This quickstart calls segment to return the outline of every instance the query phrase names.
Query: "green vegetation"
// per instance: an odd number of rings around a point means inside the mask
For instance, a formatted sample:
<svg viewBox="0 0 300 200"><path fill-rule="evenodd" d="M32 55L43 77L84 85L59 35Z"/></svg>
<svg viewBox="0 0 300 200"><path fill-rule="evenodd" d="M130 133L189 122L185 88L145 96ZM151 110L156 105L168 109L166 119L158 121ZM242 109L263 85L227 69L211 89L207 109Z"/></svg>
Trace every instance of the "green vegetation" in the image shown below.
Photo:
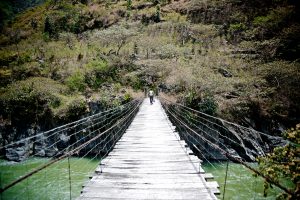
<svg viewBox="0 0 300 200"><path fill-rule="evenodd" d="M88 102L99 103L109 107L126 102L146 87L159 87L183 103L201 111L243 124L249 119L256 129L262 129L261 123L266 124L269 132L276 134L281 127L289 127L299 122L300 102L299 89L299 17L299 5L294 1L277 0L273 1L235 1L229 0L221 1L211 0L205 1L193 0L171 1L167 0L111 1L101 1L97 0L83 1L68 0L64 1L49 0L18 14L5 25L0 35L0 61L1 113L8 125L12 119L10 113L16 111L10 105L22 105L23 99L13 103L8 94L17 85L35 80L46 86L35 86L37 91L45 93L45 98L30 93L29 98L38 99L38 109L36 109L36 100L26 100L33 110L24 112L24 117L35 113L39 121L49 115L54 119L63 119L67 121L76 118L68 114L73 104L78 104L77 115L84 115L91 111ZM65 88L63 92L52 92L58 86ZM6 4L2 9L9 9ZM32 126L32 121L27 125Z"/></svg>
<svg viewBox="0 0 300 200"><path fill-rule="evenodd" d="M300 195L300 178L299 169L300 165L299 160L300 154L299 150L300 144L300 124L298 124L295 129L293 127L291 130L285 131L284 137L290 141L287 145L283 147L279 147L275 148L273 152L269 154L265 157L258 157L259 169L264 175L268 177L272 180L277 183L284 183L284 186L291 192L289 194L285 192L280 194L276 199L299 199ZM265 190L264 191L264 195L267 196L269 188L273 186L269 183L265 182L264 186Z"/></svg>
<svg viewBox="0 0 300 200"><path fill-rule="evenodd" d="M85 81L84 75L79 71L76 72L66 79L66 83L69 88L74 91L79 91L83 92L85 90L86 86L84 81Z"/></svg>
<svg viewBox="0 0 300 200"><path fill-rule="evenodd" d="M159 88L181 103L206 113L214 115L276 135L284 128L294 126L300 121L300 76L299 51L300 43L299 2L292 0L249 0L245 1L235 0L180 0L176 1L166 0L105 0L65 0L31 1L0 1L0 128L12 138L21 138L27 129L38 126L43 131L98 111L92 106L97 105L101 110L120 105L140 96L141 91L145 88ZM289 153L293 151L294 143L282 149L276 149L271 157L261 160L269 174L281 181L281 175L269 170L268 164L288 148ZM294 177L291 169L278 164L278 169L287 169L284 175L289 176L296 186L299 177ZM11 2L23 2L18 5ZM288 160L291 165L294 160Z"/></svg>

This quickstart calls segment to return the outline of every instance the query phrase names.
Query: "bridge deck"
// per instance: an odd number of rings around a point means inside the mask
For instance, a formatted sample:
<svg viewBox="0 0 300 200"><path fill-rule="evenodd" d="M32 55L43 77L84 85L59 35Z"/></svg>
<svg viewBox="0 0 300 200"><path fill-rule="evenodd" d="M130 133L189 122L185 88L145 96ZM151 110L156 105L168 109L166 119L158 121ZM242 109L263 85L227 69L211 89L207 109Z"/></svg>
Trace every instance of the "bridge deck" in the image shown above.
<svg viewBox="0 0 300 200"><path fill-rule="evenodd" d="M114 149L96 170L95 174L89 182L84 187L81 195L78 199L126 199L130 200L141 199L199 199L203 200L210 199L216 199L215 193L219 192L217 182L206 182L205 175L200 165L200 160L195 156L189 154L189 150L185 147L185 143L179 139L179 136L174 132L174 128L166 116L158 99L152 106L145 98L137 115L124 135L116 145Z"/></svg>

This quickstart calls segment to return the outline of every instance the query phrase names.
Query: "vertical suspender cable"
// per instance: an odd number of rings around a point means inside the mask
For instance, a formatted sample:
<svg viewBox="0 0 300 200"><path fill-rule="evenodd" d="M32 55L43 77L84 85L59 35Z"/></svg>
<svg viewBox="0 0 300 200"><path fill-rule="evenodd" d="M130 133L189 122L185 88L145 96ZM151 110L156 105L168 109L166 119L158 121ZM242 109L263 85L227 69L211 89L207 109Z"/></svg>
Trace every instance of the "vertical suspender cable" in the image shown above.
<svg viewBox="0 0 300 200"><path fill-rule="evenodd" d="M29 197L29 192L28 187L29 183L29 179L27 179L26 182L26 190L27 200L31 199ZM26 171L28 171L28 167L27 163L25 163L26 169Z"/></svg>
<svg viewBox="0 0 300 200"><path fill-rule="evenodd" d="M222 199L224 200L225 198L226 186L227 182L228 168L229 163L229 159L227 159L226 170L224 184L223 194L223 198Z"/></svg>
<svg viewBox="0 0 300 200"><path fill-rule="evenodd" d="M2 171L0 171L0 188L2 188ZM3 198L2 193L0 193L0 200L4 199Z"/></svg>
<svg viewBox="0 0 300 200"><path fill-rule="evenodd" d="M71 183L71 176L70 163L70 156L68 156L68 163L69 177L69 186L70 196L70 200L72 199L72 191L71 188L72 190Z"/></svg>

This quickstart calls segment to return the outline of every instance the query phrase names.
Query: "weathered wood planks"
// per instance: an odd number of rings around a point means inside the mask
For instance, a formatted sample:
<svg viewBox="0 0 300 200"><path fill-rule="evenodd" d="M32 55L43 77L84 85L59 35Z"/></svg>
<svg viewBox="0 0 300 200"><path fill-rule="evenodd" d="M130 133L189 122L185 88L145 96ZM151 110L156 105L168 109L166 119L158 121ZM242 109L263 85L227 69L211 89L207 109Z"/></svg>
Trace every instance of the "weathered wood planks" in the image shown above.
<svg viewBox="0 0 300 200"><path fill-rule="evenodd" d="M107 158L103 160L96 170L94 175L91 180L84 185L80 199L86 199L90 200L95 199L121 199L125 200L148 199L182 199L189 200L199 199L204 200L217 199L215 194L219 192L218 185L215 181L209 182L205 180L213 178L211 174L206 175L201 166L201 162L196 156L192 155L190 150L186 146L185 142L180 140L178 134L174 132L175 128L170 122L166 116L158 99L152 106L146 98L137 115L123 137L119 140L114 149Z"/></svg>

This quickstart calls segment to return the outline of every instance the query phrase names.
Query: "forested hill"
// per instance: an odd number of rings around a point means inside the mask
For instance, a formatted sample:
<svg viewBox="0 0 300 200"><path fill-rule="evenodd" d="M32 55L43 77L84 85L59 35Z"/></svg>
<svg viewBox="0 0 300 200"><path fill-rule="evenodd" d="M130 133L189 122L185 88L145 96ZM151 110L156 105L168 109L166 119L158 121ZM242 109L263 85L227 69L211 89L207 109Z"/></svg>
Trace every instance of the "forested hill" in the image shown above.
<svg viewBox="0 0 300 200"><path fill-rule="evenodd" d="M6 22L12 19L17 14L27 9L41 4L45 2L45 0L1 0L0 3L0 29L1 29L5 26L5 22Z"/></svg>
<svg viewBox="0 0 300 200"><path fill-rule="evenodd" d="M143 88L159 88L171 98L198 110L273 134L279 134L282 130L293 126L300 121L300 77L299 54L300 41L299 10L299 1L295 0L120 0L63 0L35 1L15 1L0 1L1 11L0 62L0 110L1 134L8 135L32 134L34 129L45 130L58 125L107 108L122 104L141 95ZM29 8L14 16L12 15L25 8Z"/></svg>

